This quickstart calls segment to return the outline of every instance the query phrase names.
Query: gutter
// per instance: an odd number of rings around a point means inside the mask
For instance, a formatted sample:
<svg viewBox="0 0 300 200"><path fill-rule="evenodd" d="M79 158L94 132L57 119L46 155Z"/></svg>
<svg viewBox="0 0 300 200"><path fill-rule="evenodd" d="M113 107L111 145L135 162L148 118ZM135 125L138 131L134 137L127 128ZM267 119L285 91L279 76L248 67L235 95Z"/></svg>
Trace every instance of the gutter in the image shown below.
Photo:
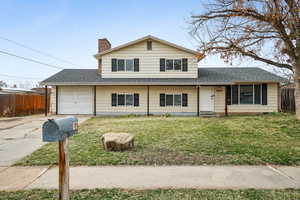
<svg viewBox="0 0 300 200"><path fill-rule="evenodd" d="M102 82L42 82L41 85L54 85L52 86L59 85L102 85L106 86L113 85L153 85L160 86L164 85L168 86L172 85L170 86L179 85L177 86L195 85L202 85L206 86L213 85L232 85L240 83L278 83L281 81L250 81L252 82L246 81L236 81L232 82L185 82L181 83L171 82L165 83L167 82L104 82L106 83Z"/></svg>

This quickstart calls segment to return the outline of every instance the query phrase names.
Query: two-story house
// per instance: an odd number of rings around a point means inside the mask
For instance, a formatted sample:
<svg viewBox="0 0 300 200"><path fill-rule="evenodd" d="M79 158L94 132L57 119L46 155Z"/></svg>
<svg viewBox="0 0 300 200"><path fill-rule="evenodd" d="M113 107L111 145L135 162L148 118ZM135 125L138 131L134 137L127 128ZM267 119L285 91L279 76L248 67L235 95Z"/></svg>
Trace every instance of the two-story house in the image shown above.
<svg viewBox="0 0 300 200"><path fill-rule="evenodd" d="M98 69L65 69L43 81L44 85L52 86L51 99L51 112L58 114L79 114L112 115L130 114L157 115L168 113L172 115L189 115L194 116L211 113L223 114L228 113L261 113L278 111L278 85L282 78L259 68L205 68L197 65L199 56L197 52L152 36L147 36L111 49L111 43L106 39L98 39L98 53L94 56L98 61Z"/></svg>

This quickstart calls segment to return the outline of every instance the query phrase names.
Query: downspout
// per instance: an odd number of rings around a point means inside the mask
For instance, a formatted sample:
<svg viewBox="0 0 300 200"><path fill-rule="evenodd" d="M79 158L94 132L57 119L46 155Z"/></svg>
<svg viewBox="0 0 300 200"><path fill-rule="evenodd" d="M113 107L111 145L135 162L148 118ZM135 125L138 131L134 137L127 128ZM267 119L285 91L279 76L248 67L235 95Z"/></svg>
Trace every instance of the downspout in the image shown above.
<svg viewBox="0 0 300 200"><path fill-rule="evenodd" d="M93 113L95 117L96 115L96 85L94 85L94 112Z"/></svg>
<svg viewBox="0 0 300 200"><path fill-rule="evenodd" d="M200 99L199 94L200 96L199 86L196 86L197 92L197 115L199 118L200 114L200 108L199 101Z"/></svg>
<svg viewBox="0 0 300 200"><path fill-rule="evenodd" d="M225 116L228 116L228 109L227 96L227 86L225 86Z"/></svg>
<svg viewBox="0 0 300 200"><path fill-rule="evenodd" d="M59 87L57 85L56 87L56 115L58 115L58 91Z"/></svg>
<svg viewBox="0 0 300 200"><path fill-rule="evenodd" d="M149 116L150 115L149 110L149 85L147 85L147 116Z"/></svg>

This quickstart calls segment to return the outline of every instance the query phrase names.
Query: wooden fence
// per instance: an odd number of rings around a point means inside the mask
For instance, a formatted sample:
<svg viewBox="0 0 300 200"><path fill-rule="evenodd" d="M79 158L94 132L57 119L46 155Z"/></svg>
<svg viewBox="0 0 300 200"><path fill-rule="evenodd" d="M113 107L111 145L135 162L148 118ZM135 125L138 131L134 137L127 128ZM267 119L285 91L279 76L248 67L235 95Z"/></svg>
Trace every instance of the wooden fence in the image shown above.
<svg viewBox="0 0 300 200"><path fill-rule="evenodd" d="M282 88L280 89L281 95L281 111L284 112L295 112L295 98L294 93L295 89L293 88Z"/></svg>
<svg viewBox="0 0 300 200"><path fill-rule="evenodd" d="M10 94L6 95L0 95L0 116L4 116L8 117L15 116L21 116L33 114L44 113L45 105L45 96L43 95L27 95L13 94ZM50 99L48 96L48 103ZM48 104L48 111L49 109L49 102Z"/></svg>

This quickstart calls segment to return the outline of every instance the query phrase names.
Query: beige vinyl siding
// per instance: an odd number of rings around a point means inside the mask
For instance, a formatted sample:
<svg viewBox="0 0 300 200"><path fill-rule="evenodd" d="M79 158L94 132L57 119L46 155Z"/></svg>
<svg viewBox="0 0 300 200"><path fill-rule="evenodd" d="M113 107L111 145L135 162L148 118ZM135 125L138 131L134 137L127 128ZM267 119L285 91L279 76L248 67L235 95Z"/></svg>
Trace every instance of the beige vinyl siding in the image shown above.
<svg viewBox="0 0 300 200"><path fill-rule="evenodd" d="M273 83L275 84L268 84L268 105L262 105L248 104L228 105L228 112L231 113L249 113L270 112L278 112L278 87L277 83ZM218 92L215 93L215 112L220 113L224 113L225 111L225 87L221 87L224 89L222 91Z"/></svg>
<svg viewBox="0 0 300 200"><path fill-rule="evenodd" d="M100 115L121 114L128 114L132 113L139 114L147 114L147 86L97 86L96 93L97 91L96 100L96 107L97 105L96 113ZM197 109L197 94L196 87L186 86L182 87L172 86L168 87L162 86L149 86L149 108L150 114L179 113L196 115ZM139 93L139 107L129 106L111 106L111 93ZM176 106L170 106L160 107L160 93L175 94L188 93L188 107Z"/></svg>
<svg viewBox="0 0 300 200"><path fill-rule="evenodd" d="M96 86L96 111L97 115L118 115L135 113L133 114L147 114L147 86ZM196 86L149 86L149 110L150 114L158 115L166 113L182 115L197 115L197 91ZM278 112L278 86L275 82L274 84L268 84L268 105L228 105L228 113L248 113L271 112ZM131 94L135 93L139 93L139 107L129 106L111 106L111 93L127 93ZM188 93L188 107L176 106L168 106L160 107L160 93L171 94L175 94ZM214 92L215 96L214 101L214 108L216 113L225 113L225 86L214 86ZM51 113L56 113L56 87L52 87L50 101L51 105L50 108Z"/></svg>
<svg viewBox="0 0 300 200"><path fill-rule="evenodd" d="M145 86L97 86L96 89L96 113L100 115L107 114L126 114L135 113L146 114L147 110L147 87ZM113 93L124 94L128 93L129 94L138 93L139 95L139 106L112 106L111 103L111 94Z"/></svg>
<svg viewBox="0 0 300 200"><path fill-rule="evenodd" d="M194 78L198 77L197 68L197 59L195 55L169 46L155 41L152 42L152 50L147 50L147 45L146 41L143 41L134 45L126 47L117 51L107 54L102 57L102 77L105 78ZM139 72L111 72L111 58L124 59L130 59L139 58ZM188 58L188 72L175 71L160 72L160 58L173 59L177 59Z"/></svg>
<svg viewBox="0 0 300 200"><path fill-rule="evenodd" d="M53 86L51 87L50 100L50 113L55 114L56 112L56 87L58 86Z"/></svg>
<svg viewBox="0 0 300 200"><path fill-rule="evenodd" d="M167 86L169 87L161 86L151 86L150 89L149 100L150 98L150 113L156 114L167 113L171 113L196 114L197 112L197 91L196 86ZM160 95L161 93L170 94L176 94L187 93L188 95L188 105L187 107L177 106L165 106L161 107L160 104Z"/></svg>

